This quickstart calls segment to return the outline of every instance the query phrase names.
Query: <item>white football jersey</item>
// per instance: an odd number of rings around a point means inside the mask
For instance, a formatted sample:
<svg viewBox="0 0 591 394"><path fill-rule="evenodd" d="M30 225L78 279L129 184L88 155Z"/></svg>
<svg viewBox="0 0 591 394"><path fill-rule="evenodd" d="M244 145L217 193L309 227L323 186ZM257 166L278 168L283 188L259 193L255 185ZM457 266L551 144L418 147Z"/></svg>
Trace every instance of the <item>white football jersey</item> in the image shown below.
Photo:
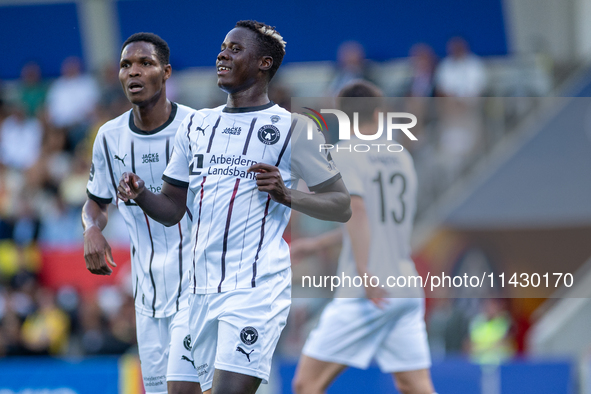
<svg viewBox="0 0 591 394"><path fill-rule="evenodd" d="M341 141L338 145L339 149L334 149L330 152L341 173L346 186L351 196L359 196L363 198L368 217L371 235L368 264L368 272L378 278L392 296L417 297L422 296L422 288L418 292L413 290L387 287L387 276L418 276L411 255L410 242L416 208L417 178L412 158L408 151L391 152L386 149L386 145L395 144L395 141L380 140L375 141L373 150L365 152L350 151L344 147L367 143L353 136L350 141ZM353 277L358 275L349 235L345 228L343 243L337 271L339 278L343 275ZM336 297L365 297L365 291L362 287L348 286L337 289ZM378 151L376 147L380 142L382 146Z"/></svg>
<svg viewBox="0 0 591 394"><path fill-rule="evenodd" d="M189 186L188 205L193 213L193 270L192 288L194 293L201 294L220 292L242 288L253 288L290 266L289 249L282 236L290 216L289 208L270 199L268 193L257 191L256 174L246 172L250 166L259 162L274 165L279 168L285 185L289 188L302 178L313 191L340 179L340 175L325 153L319 151L319 144L324 142L322 133L315 133L311 141L306 138L307 121L272 103L258 107L238 108L220 107L193 112L183 122L176 136L174 152L162 178L173 185ZM297 155L291 148L297 145Z"/></svg>
<svg viewBox="0 0 591 394"><path fill-rule="evenodd" d="M176 226L166 227L150 218L132 201L125 203L117 198L116 191L122 172L133 172L145 181L145 187L154 192L159 192L162 187L162 175L171 156L174 145L174 137L181 122L192 109L172 102L172 110L168 121L157 129L147 132L138 129L133 122L133 114L131 110L103 125L99 130L93 146L93 158L87 192L89 198L104 204L113 203L118 207L127 225L131 243L131 254L133 289L136 311L144 315L160 318L169 316L188 304L189 271L192 255L191 250L190 227L191 215L189 211Z"/></svg>

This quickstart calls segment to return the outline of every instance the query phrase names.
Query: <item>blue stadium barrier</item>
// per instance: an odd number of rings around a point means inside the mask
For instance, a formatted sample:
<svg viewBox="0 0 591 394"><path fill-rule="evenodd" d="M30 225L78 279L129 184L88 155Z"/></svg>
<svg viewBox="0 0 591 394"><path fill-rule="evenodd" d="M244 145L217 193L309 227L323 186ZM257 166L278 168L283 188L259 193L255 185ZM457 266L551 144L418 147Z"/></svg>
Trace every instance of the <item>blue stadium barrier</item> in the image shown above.
<svg viewBox="0 0 591 394"><path fill-rule="evenodd" d="M500 388L499 394L574 394L575 380L573 365L567 361L553 361L549 362L525 360L519 360L507 363L499 367L497 384ZM438 394L480 394L486 392L482 386L484 380L481 366L460 358L451 358L444 361L434 363L431 369L432 379ZM328 390L328 394L385 393L397 393L390 375L382 374L377 366L372 366L366 370L351 368L347 369L333 384ZM281 394L292 394L291 381L294 375L296 366L294 362L282 362L279 371L281 382Z"/></svg>
<svg viewBox="0 0 591 394"><path fill-rule="evenodd" d="M84 359L78 361L39 357L29 357L25 358L10 358L0 359L0 394L19 394L23 393L32 394L119 394L119 374L118 357L105 357Z"/></svg>

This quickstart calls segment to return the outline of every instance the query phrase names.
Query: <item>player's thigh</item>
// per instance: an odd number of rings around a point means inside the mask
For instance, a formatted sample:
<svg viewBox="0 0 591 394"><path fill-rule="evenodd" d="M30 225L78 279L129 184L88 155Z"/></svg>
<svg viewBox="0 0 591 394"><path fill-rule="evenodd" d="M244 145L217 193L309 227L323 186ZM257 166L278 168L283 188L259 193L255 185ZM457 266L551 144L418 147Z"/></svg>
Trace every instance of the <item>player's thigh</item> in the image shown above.
<svg viewBox="0 0 591 394"><path fill-rule="evenodd" d="M384 338L379 347L375 358L382 372L389 373L420 370L429 368L431 364L430 355L424 319L424 299L417 298L405 299L391 299L390 301L398 311L390 326L388 335Z"/></svg>
<svg viewBox="0 0 591 394"><path fill-rule="evenodd" d="M168 319L158 319L136 313L136 329L138 345L138 349L144 386L146 393L167 393L167 388L166 379L169 350L169 342Z"/></svg>
<svg viewBox="0 0 591 394"><path fill-rule="evenodd" d="M367 299L335 299L326 306L316 327L310 334L303 350L303 354L312 358L323 361L336 363L363 369L367 368L389 330L390 315L376 306Z"/></svg>
<svg viewBox="0 0 591 394"><path fill-rule="evenodd" d="M216 369L214 375L214 380L212 392L214 394L255 394L261 383L261 379L256 377L229 371L220 370Z"/></svg>
<svg viewBox="0 0 591 394"><path fill-rule="evenodd" d="M168 390L168 394L202 394L199 382L177 381L170 381L170 379L167 383Z"/></svg>
<svg viewBox="0 0 591 394"><path fill-rule="evenodd" d="M322 361L305 355L301 355L292 384L294 393L299 394L325 392L328 387L332 382L347 366L337 363Z"/></svg>
<svg viewBox="0 0 591 394"><path fill-rule="evenodd" d="M210 389L212 385L214 373L214 366L218 336L218 316L216 312L213 308L217 294L190 294L189 330L191 335L191 358L194 362L195 368L202 390L206 391Z"/></svg>
<svg viewBox="0 0 591 394"><path fill-rule="evenodd" d="M189 308L183 308L176 313L172 318L170 326L170 350L168 362L167 377L167 381L186 382L199 382L198 374L196 369L197 365L191 354L192 346L191 337L189 327Z"/></svg>
<svg viewBox="0 0 591 394"><path fill-rule="evenodd" d="M259 378L266 384L270 373L272 357L282 331L285 326L291 303L291 272L286 270L254 288L234 290L225 295L223 308L225 312L219 317L218 340L215 365L216 369L252 376Z"/></svg>
<svg viewBox="0 0 591 394"><path fill-rule="evenodd" d="M425 369L396 372L392 374L396 387L401 394L430 394L434 393L434 388L432 383L429 369Z"/></svg>

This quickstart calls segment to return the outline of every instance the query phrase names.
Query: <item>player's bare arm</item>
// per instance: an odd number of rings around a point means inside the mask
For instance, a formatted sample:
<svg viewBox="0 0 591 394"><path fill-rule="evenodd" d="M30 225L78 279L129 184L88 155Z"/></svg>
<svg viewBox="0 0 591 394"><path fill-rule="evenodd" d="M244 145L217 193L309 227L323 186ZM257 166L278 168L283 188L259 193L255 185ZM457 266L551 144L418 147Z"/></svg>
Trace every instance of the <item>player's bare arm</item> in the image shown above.
<svg viewBox="0 0 591 394"><path fill-rule="evenodd" d="M302 259L330 248L342 247L342 240L343 232L341 228L336 229L315 237L293 239L290 246L290 256L293 264L297 264Z"/></svg>
<svg viewBox="0 0 591 394"><path fill-rule="evenodd" d="M92 273L98 275L111 275L112 271L111 267L117 267L113 259L110 246L101 231L106 227L108 219L108 208L107 204L103 204L88 198L82 209L82 223L84 230L84 256L87 269Z"/></svg>
<svg viewBox="0 0 591 394"><path fill-rule="evenodd" d="M371 229L364 201L362 197L353 195L351 198L351 204L352 214L351 218L346 224L346 228L351 240L351 247L354 257L358 275L371 277L372 273L368 271L368 264L370 251L371 235ZM365 288L367 298L371 300L376 306L380 307L384 305L387 293L383 288L369 286Z"/></svg>
<svg viewBox="0 0 591 394"><path fill-rule="evenodd" d="M187 188L171 185L164 180L161 193L153 193L145 188L143 180L135 174L130 172L124 172L121 177L118 188L118 197L125 202L133 199L148 216L166 226L171 226L177 224L184 216L186 209Z"/></svg>
<svg viewBox="0 0 591 394"><path fill-rule="evenodd" d="M257 163L248 169L249 172L257 172L257 186L259 191L268 193L274 201L278 202L317 219L344 222L348 221L351 216L350 199L349 193L341 179L331 184L312 194L299 191L287 188L284 183L278 168L272 165L264 163Z"/></svg>

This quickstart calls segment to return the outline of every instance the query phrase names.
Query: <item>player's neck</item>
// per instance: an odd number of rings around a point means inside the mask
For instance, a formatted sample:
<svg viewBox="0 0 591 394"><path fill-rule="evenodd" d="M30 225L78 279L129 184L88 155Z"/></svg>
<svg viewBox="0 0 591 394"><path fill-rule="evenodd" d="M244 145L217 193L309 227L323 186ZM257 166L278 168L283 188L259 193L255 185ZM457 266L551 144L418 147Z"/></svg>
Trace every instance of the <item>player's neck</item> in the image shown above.
<svg viewBox="0 0 591 394"><path fill-rule="evenodd" d="M229 93L226 105L231 108L251 107L264 105L270 103L267 93L266 85L263 87L255 85L247 89L233 93Z"/></svg>
<svg viewBox="0 0 591 394"><path fill-rule="evenodd" d="M164 91L161 97L157 101L143 105L133 105L134 123L136 127L143 131L149 131L154 130L163 125L169 119L172 108L172 104L167 100Z"/></svg>

